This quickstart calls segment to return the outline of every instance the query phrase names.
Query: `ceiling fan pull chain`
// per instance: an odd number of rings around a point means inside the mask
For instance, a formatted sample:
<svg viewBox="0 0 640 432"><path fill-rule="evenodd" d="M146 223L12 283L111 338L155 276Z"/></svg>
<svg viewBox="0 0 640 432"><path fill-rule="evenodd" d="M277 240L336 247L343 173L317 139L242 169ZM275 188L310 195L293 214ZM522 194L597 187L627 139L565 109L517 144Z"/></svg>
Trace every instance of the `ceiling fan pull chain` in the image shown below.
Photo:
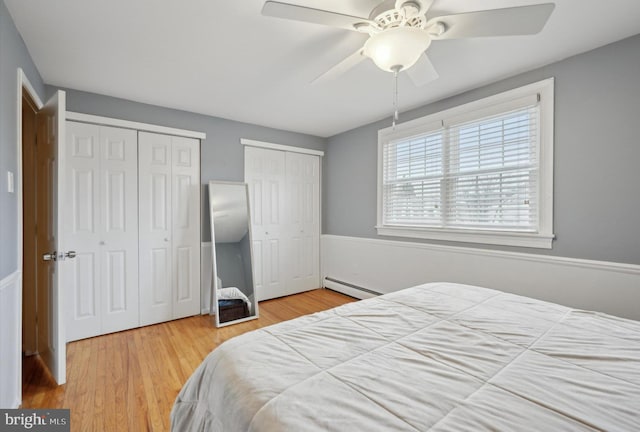
<svg viewBox="0 0 640 432"><path fill-rule="evenodd" d="M398 104L398 75L399 69L398 67L394 67L394 89L393 100L394 112L392 124L392 127L395 128L396 124L397 121L399 117Z"/></svg>

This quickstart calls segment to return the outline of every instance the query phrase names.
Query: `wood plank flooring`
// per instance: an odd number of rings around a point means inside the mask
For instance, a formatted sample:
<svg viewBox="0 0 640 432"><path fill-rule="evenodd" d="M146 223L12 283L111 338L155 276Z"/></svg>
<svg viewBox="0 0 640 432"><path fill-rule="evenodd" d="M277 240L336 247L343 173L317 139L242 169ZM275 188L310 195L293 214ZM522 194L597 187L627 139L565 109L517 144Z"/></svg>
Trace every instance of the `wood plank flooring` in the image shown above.
<svg viewBox="0 0 640 432"><path fill-rule="evenodd" d="M25 358L23 364L23 408L69 408L71 412L71 431L168 431L170 410L179 391L188 378L210 352L227 339L255 329L350 302L356 299L328 290L320 289L296 295L262 302L259 306L260 319L216 329L210 316L198 316L73 342L67 345L67 384L57 387L36 356Z"/></svg>

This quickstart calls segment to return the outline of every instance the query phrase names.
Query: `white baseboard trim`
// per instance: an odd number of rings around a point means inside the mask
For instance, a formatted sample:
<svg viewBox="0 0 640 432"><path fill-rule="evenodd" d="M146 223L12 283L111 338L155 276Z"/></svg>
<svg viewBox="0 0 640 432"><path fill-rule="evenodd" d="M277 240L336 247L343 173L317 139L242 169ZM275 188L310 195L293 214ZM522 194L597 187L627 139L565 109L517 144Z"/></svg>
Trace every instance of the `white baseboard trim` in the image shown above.
<svg viewBox="0 0 640 432"><path fill-rule="evenodd" d="M423 283L449 281L484 286L583 309L594 310L625 317L640 320L640 309L636 308L640 301L640 265L560 257L545 255L388 240L329 235L323 235L321 239L323 267L323 277L341 281L373 291L384 293Z"/></svg>
<svg viewBox="0 0 640 432"><path fill-rule="evenodd" d="M22 389L22 361L21 357L22 343L22 276L21 271L16 271L0 280L0 356L3 360L3 365L0 371L0 408L17 408L21 405Z"/></svg>
<svg viewBox="0 0 640 432"><path fill-rule="evenodd" d="M354 285L343 282L344 281L333 280L329 278L323 278L323 288L327 288L347 295L355 298L362 299L371 298L375 297L381 294L376 294L371 291L362 288Z"/></svg>

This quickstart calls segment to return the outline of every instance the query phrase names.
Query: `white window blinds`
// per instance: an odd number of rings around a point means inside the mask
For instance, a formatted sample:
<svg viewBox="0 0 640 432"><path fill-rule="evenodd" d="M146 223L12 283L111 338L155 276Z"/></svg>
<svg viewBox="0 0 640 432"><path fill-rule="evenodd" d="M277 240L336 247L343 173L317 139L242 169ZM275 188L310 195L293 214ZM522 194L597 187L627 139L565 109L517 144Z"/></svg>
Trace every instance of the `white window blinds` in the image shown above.
<svg viewBox="0 0 640 432"><path fill-rule="evenodd" d="M539 108L537 101L529 99L528 104L489 115L465 115L463 119L443 121L444 127L440 130L428 132L417 136L389 141L383 145L382 217L384 226L397 226L538 232Z"/></svg>
<svg viewBox="0 0 640 432"><path fill-rule="evenodd" d="M383 182L384 206L384 222L388 224L440 226L443 216L442 209L443 151L444 139L443 130L406 140L390 142L384 147L384 178Z"/></svg>

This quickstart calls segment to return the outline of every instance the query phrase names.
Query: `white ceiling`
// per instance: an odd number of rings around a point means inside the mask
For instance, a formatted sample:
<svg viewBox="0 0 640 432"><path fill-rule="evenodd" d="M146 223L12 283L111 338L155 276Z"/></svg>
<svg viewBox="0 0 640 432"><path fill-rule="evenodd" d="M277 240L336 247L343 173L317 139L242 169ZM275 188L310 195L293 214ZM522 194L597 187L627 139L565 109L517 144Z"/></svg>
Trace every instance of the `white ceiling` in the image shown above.
<svg viewBox="0 0 640 432"><path fill-rule="evenodd" d="M345 30L261 16L262 0L5 0L45 83L256 124L326 137L389 116L392 110L392 75L377 69L368 59L336 80L311 86L309 82L361 46L366 36ZM640 0L555 0L556 8L542 33L534 36L437 41L427 50L440 75L439 79L421 88L414 87L405 75L400 78L400 111L419 106L640 33ZM430 15L534 4L549 0L436 0ZM365 16L378 0L291 0L292 3Z"/></svg>

